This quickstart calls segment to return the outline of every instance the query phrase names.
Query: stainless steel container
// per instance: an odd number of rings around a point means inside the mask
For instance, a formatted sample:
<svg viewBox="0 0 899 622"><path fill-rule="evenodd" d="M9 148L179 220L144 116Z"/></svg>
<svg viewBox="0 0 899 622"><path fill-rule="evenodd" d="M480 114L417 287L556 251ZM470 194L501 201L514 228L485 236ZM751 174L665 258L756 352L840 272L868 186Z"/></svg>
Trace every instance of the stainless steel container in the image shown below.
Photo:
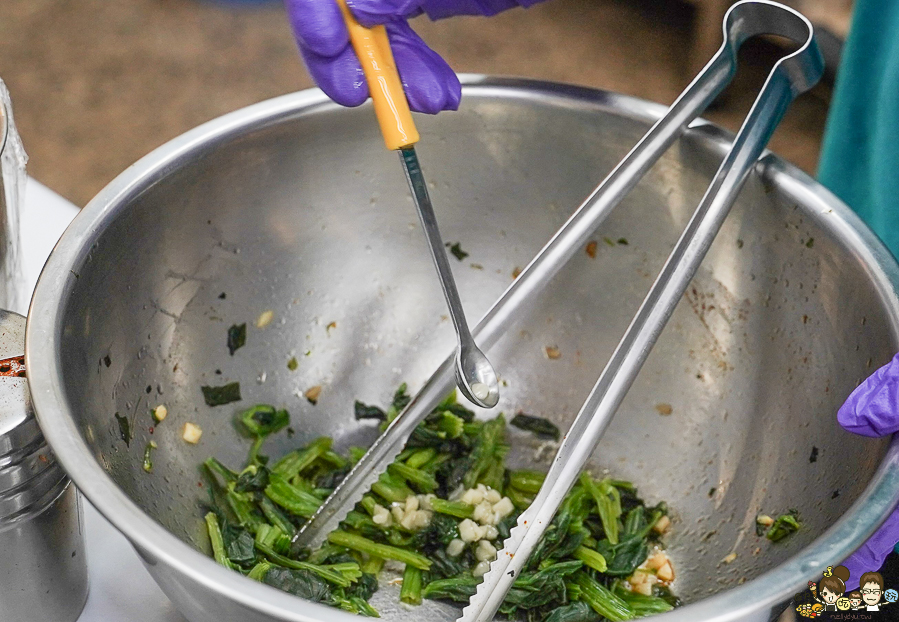
<svg viewBox="0 0 899 622"><path fill-rule="evenodd" d="M20 210L26 181L25 166L27 159L22 143L14 123L12 104L9 93L4 83L0 79L0 308L24 313L27 309L28 299L21 268Z"/></svg>
<svg viewBox="0 0 899 622"><path fill-rule="evenodd" d="M248 443L233 430L233 416L248 405L265 402L287 406L297 435L272 437L264 451L274 457L322 433L334 436L339 448L371 442L377 429L353 419L353 399L384 404L401 380L417 389L453 348L453 335L420 229L394 154L385 152L370 108L341 109L315 90L274 99L217 119L163 146L120 175L77 216L52 254L37 286L29 318L26 363L47 373L29 378L40 422L61 462L90 501L131 540L168 596L190 621L353 621L347 613L294 598L222 568L210 559L202 519L205 499L198 464L211 454L236 467L246 458ZM633 481L649 502L667 500L675 515L669 546L685 607L658 618L667 621L769 621L807 581L857 548L887 515L899 497L899 446L888 439L863 439L840 430L834 412L858 382L899 350L899 265L848 207L803 173L769 153L751 176L713 247L591 460L591 468ZM471 255L453 265L467 312L477 319L581 201L665 110L657 105L609 93L555 84L467 77L460 112L420 118L422 165L427 167L442 232ZM567 429L706 188L731 135L700 121L666 155L596 233L596 253L577 255L488 355L505 381L499 410L548 416ZM385 586L373 599L384 620L453 620L459 608L431 601L414 610L398 606L395 586ZM799 509L804 527L777 545L755 535L755 516ZM243 401L224 407L205 407L199 386L240 380ZM513 433L510 459L517 465L532 463L535 448L524 434ZM225 342L229 324L248 323L247 344L230 357ZM187 444L179 436L186 421L204 429L199 445ZM144 447L156 441L151 474L142 469ZM167 420L155 426L149 408L166 404ZM255 328L255 318L268 309L276 316L265 329ZM323 386L316 406L301 397L313 385ZM128 420L133 437L126 443L115 415ZM545 347L556 347L562 356L547 359ZM301 362L294 372L285 365L293 355Z"/></svg>
<svg viewBox="0 0 899 622"><path fill-rule="evenodd" d="M88 581L82 529L82 509L77 491L55 459L36 422L25 376L24 359L25 318L15 313L0 310L0 619L21 622L71 622L79 617L87 597Z"/></svg>

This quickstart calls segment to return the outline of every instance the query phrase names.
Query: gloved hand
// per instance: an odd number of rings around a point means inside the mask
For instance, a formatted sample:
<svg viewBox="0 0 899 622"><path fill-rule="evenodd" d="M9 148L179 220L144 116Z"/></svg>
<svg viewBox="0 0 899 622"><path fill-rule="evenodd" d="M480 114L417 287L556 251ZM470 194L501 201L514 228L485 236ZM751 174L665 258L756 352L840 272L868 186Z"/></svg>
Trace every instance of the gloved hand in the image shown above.
<svg viewBox="0 0 899 622"><path fill-rule="evenodd" d="M443 110L457 110L461 96L461 87L455 74L445 61L425 44L407 23L406 19L425 13L433 20L456 15L492 15L516 6L529 6L541 0L349 0L348 5L359 22L366 27L382 24L386 27L399 74L412 110L433 114ZM350 44L349 35L335 0L285 0L288 16L303 58L310 73L320 88L337 103L347 106L359 106L369 97L368 86L364 78L361 66Z"/></svg>
<svg viewBox="0 0 899 622"><path fill-rule="evenodd" d="M899 431L899 353L888 364L879 369L856 388L838 412L838 421L843 428L854 433L870 437L887 436ZM899 540L899 509L898 507L872 537L842 564L850 570L850 578L846 585L847 590L857 589L860 576L865 572L879 570L888 554L893 550Z"/></svg>

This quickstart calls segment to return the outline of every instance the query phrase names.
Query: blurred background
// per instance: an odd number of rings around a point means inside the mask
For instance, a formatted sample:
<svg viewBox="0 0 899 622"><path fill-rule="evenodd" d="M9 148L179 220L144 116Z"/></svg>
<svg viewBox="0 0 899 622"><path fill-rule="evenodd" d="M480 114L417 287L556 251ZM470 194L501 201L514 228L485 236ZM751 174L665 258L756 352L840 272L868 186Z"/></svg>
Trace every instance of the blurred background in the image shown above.
<svg viewBox="0 0 899 622"><path fill-rule="evenodd" d="M300 60L280 1L228 0L3 0L0 10L0 74L11 91L17 123L30 159L28 173L81 207L122 170L154 148L198 124L254 102L313 86ZM526 10L516 9L492 18L460 18L433 23L422 17L412 22L423 38L459 72L489 73L568 82L611 90L669 104L721 43L721 18L732 0L551 0ZM808 171L814 173L833 82L827 81L799 100L790 110L770 145L773 150ZM746 68L707 117L735 131L748 110L776 54L772 43L758 42L744 49ZM851 20L852 0L785 0L825 29L822 41L829 61L834 62Z"/></svg>

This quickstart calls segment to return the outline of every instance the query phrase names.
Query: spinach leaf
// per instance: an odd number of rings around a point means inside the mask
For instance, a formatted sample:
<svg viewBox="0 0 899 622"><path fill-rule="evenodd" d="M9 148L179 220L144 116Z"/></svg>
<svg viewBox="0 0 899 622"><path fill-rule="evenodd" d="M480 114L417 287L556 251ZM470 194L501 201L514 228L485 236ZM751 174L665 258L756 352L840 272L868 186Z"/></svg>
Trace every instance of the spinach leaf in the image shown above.
<svg viewBox="0 0 899 622"><path fill-rule="evenodd" d="M380 408L376 406L369 406L358 400L354 402L354 415L357 420L361 420L374 419L380 421L385 421L387 417L386 413Z"/></svg>
<svg viewBox="0 0 899 622"><path fill-rule="evenodd" d="M607 540L600 541L594 549L607 560L608 567L605 574L612 576L630 576L640 564L644 562L648 556L649 549L645 540L637 535L622 536L618 545L613 545Z"/></svg>
<svg viewBox="0 0 899 622"><path fill-rule="evenodd" d="M213 407L223 405L241 400L240 387L239 382L232 382L221 386L216 387L210 386L202 386L201 390L203 394L205 403L209 406Z"/></svg>
<svg viewBox="0 0 899 622"><path fill-rule="evenodd" d="M375 575L367 573L363 573L359 579L351 586L347 590L347 595L357 597L367 601L378 590L378 581Z"/></svg>
<svg viewBox="0 0 899 622"><path fill-rule="evenodd" d="M130 447L130 443L133 438L133 435L128 418L120 415L117 411L114 416L118 423L120 435L121 439L126 443L126 446Z"/></svg>
<svg viewBox="0 0 899 622"><path fill-rule="evenodd" d="M604 619L598 614L586 603L582 601L578 601L554 609L542 622L600 622Z"/></svg>
<svg viewBox="0 0 899 622"><path fill-rule="evenodd" d="M241 413L239 418L244 427L253 435L259 437L263 437L277 432L285 427L289 424L290 418L288 411L284 409L277 409L273 406L264 404L260 404L252 407Z"/></svg>
<svg viewBox="0 0 899 622"><path fill-rule="evenodd" d="M254 538L246 529L240 529L235 537L230 534L230 530L227 530L223 535L226 543L226 552L229 559L233 562L241 565L245 565L255 563L256 557L254 546Z"/></svg>
<svg viewBox="0 0 899 622"><path fill-rule="evenodd" d="M789 513L783 514L777 517L766 535L767 538L773 542L777 542L783 539L799 530L801 526L799 515L797 510L790 510Z"/></svg>
<svg viewBox="0 0 899 622"><path fill-rule="evenodd" d="M281 590L314 602L327 601L331 596L328 584L321 578L309 571L284 568L277 566L272 566L263 578L263 582Z"/></svg>
<svg viewBox="0 0 899 622"><path fill-rule="evenodd" d="M238 325L233 325L228 329L227 336L227 344L230 355L234 355L235 351L244 346L246 342L246 323Z"/></svg>
<svg viewBox="0 0 899 622"><path fill-rule="evenodd" d="M560 437L560 431L557 426L547 419L529 415L520 412L511 419L510 424L522 430L531 432L540 439L558 441Z"/></svg>
<svg viewBox="0 0 899 622"><path fill-rule="evenodd" d="M402 383L398 388L394 394L391 407L393 411L398 414L400 412L408 405L411 400L411 396L408 395L406 383Z"/></svg>
<svg viewBox="0 0 899 622"><path fill-rule="evenodd" d="M267 468L254 465L251 465L241 473L235 485L235 492L264 491L269 482L269 472Z"/></svg>
<svg viewBox="0 0 899 622"><path fill-rule="evenodd" d="M450 249L450 253L454 255L459 261L463 261L470 254L462 250L460 241L453 244L448 243L444 244Z"/></svg>
<svg viewBox="0 0 899 622"><path fill-rule="evenodd" d="M422 594L424 598L435 599L445 599L460 602L468 602L471 597L476 593L477 586L482 580L472 576L469 571L454 577L432 581L423 589Z"/></svg>

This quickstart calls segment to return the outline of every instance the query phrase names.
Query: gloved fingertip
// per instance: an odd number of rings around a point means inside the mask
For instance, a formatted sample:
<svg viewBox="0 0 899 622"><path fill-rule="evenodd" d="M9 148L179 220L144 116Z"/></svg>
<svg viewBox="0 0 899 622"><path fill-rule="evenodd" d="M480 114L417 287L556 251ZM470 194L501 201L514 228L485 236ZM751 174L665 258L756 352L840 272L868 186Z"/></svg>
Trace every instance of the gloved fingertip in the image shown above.
<svg viewBox="0 0 899 622"><path fill-rule="evenodd" d="M323 57L316 54L311 50L301 47L301 54L312 77L321 90L338 104L349 107L356 107L365 102L369 96L369 90L363 74L361 66L351 47L348 43L338 55L331 57Z"/></svg>
<svg viewBox="0 0 899 622"><path fill-rule="evenodd" d="M866 572L875 572L879 571L887 557L899 542L899 508L896 508L876 532L857 550L842 563L850 572L850 578L846 583L847 591L858 587L860 576Z"/></svg>
<svg viewBox="0 0 899 622"><path fill-rule="evenodd" d="M419 0L347 0L347 5L359 23L368 28L392 21L414 17L422 13Z"/></svg>
<svg viewBox="0 0 899 622"><path fill-rule="evenodd" d="M429 48L405 22L395 22L387 25L397 67L406 92L410 107L414 111L429 114L436 114L443 110L457 110L461 97L461 88L458 78L445 61L435 52Z"/></svg>
<svg viewBox="0 0 899 622"><path fill-rule="evenodd" d="M862 382L850 395L838 411L837 418L841 426L851 432L870 437L884 436L899 431L899 355L896 355L891 361Z"/></svg>
<svg viewBox="0 0 899 622"><path fill-rule="evenodd" d="M332 1L312 0L284 0L289 22L299 46L304 47L321 56L335 56L349 43L349 34L337 4Z"/></svg>

